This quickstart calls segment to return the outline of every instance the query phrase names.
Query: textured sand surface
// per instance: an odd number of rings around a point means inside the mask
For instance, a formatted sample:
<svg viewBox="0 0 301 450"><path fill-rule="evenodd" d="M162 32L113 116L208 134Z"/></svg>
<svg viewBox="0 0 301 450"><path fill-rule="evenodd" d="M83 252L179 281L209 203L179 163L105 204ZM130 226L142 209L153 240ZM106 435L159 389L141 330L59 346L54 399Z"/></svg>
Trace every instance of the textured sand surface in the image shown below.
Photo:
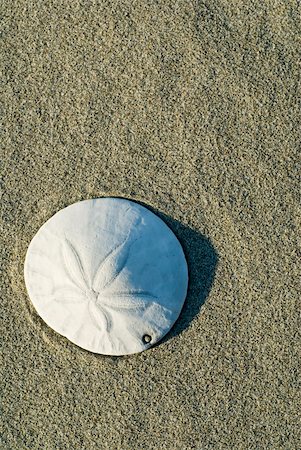
<svg viewBox="0 0 301 450"><path fill-rule="evenodd" d="M300 343L300 219L300 56L301 40L300 1L256 1L217 0L195 1L5 1L0 5L3 13L1 55L4 120L1 155L1 230L0 234L1 294L1 449L139 450L242 449L300 449ZM24 287L23 266L27 246L39 227L58 210L78 200L111 195L131 198L149 206L169 224L184 246L190 269L189 295L179 322L162 344L142 354L122 358L98 356L85 352L50 330L34 311Z"/></svg>

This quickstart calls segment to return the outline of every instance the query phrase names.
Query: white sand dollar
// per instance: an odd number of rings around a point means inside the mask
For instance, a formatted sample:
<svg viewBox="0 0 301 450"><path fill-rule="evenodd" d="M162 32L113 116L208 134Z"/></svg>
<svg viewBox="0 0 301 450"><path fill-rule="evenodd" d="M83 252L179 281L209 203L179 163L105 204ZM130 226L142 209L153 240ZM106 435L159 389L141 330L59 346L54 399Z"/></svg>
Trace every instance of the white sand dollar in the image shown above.
<svg viewBox="0 0 301 450"><path fill-rule="evenodd" d="M186 261L181 245L169 227L158 217L146 208L134 202L118 198L101 198L75 203L59 211L42 226L32 240L27 251L25 263L25 281L30 298L38 313L50 327L77 345L92 352L110 355L124 355L142 351L159 341L170 329L178 317L186 297L188 281L188 273Z"/></svg>

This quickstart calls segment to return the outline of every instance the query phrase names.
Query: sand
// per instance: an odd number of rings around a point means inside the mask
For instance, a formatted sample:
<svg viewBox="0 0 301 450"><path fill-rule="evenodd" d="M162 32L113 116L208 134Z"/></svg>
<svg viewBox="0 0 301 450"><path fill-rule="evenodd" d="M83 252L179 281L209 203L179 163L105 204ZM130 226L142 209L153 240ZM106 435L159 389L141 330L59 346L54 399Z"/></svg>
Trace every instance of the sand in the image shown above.
<svg viewBox="0 0 301 450"><path fill-rule="evenodd" d="M4 17L1 49L3 118L1 176L0 262L1 266L1 450L39 449L108 450L300 449L300 258L300 201L300 50L301 46L300 5L298 1L100 1L3 1L2 9ZM190 287L185 307L174 329L159 346L130 357L106 357L83 351L47 327L33 309L24 286L23 267L27 246L40 226L58 210L78 200L106 196L117 196L137 200L159 214L170 225L184 247L190 270Z"/></svg>

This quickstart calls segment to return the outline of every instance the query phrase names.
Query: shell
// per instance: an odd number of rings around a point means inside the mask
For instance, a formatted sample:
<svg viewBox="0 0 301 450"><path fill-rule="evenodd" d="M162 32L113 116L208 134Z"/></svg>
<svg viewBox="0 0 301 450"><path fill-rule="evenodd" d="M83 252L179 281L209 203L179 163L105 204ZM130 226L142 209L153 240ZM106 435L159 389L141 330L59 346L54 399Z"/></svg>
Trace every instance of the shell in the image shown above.
<svg viewBox="0 0 301 450"><path fill-rule="evenodd" d="M134 202L118 198L100 198L75 203L59 211L42 226L32 240L27 251L24 270L26 286L31 300L38 313L50 327L80 347L93 352L108 355L124 355L143 351L159 341L170 329L178 317L186 297L188 282L188 268L181 245L169 227L158 217L146 208Z"/></svg>

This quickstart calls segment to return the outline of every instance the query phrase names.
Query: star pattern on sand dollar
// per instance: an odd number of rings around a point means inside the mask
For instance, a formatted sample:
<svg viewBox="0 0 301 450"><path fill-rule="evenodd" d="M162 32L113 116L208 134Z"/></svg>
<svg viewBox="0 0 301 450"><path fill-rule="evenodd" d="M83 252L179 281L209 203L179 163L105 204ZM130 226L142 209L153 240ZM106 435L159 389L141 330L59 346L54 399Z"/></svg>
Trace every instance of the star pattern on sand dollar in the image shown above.
<svg viewBox="0 0 301 450"><path fill-rule="evenodd" d="M61 287L57 288L53 296L53 300L67 304L77 304L81 303L86 305L91 320L96 328L100 331L109 333L112 327L114 311L124 312L137 310L147 308L151 303L156 302L157 298L148 292L141 290L122 291L118 290L114 290L114 283L117 278L125 266L128 259L131 247L137 238L134 237L129 234L125 239L108 253L99 266L92 281L89 281L89 278L85 272L80 255L73 244L65 237L63 247L63 259L67 275L73 287Z"/></svg>

